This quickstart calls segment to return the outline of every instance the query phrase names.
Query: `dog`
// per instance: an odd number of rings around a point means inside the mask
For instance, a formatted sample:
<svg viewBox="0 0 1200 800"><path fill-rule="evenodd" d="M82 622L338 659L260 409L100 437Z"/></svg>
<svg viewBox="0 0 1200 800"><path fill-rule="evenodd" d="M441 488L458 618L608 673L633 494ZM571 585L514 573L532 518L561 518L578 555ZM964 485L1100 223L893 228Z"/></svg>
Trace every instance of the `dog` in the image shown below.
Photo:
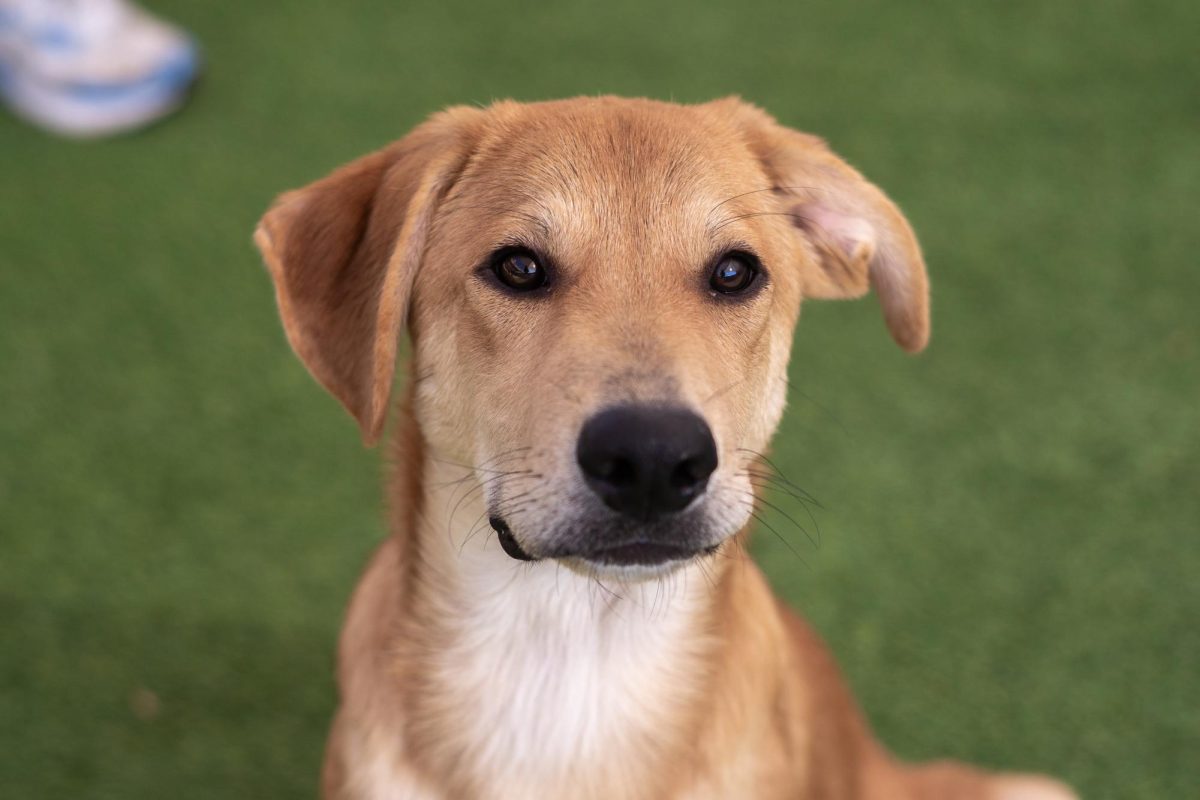
<svg viewBox="0 0 1200 800"><path fill-rule="evenodd" d="M340 698L321 775L325 800L772 798L800 800L1070 800L1075 794L1049 777L987 772L954 762L903 765L875 741L824 645L803 621L778 602L742 549L765 469L760 460L783 414L790 345L803 299L855 298L875 289L890 336L909 353L925 347L930 329L926 269L914 232L895 204L817 138L788 128L737 97L691 106L647 100L599 97L445 109L393 144L275 200L255 230L289 342L312 374L356 419L368 445L378 441L388 415L399 339L406 330L412 346L406 396L394 415L389 538L377 549L353 596L340 638L337 673Z"/></svg>

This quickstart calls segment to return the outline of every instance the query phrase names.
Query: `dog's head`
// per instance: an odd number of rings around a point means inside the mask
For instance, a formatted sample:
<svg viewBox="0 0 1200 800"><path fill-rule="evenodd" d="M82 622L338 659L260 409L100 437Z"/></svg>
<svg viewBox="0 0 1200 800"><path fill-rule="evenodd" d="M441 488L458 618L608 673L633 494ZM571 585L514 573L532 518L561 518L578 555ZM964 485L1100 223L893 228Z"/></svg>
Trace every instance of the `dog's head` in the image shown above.
<svg viewBox="0 0 1200 800"><path fill-rule="evenodd" d="M500 103L485 109L455 108L437 115L403 139L276 201L255 235L273 277L288 338L309 369L353 413L369 442L379 437L388 406L398 339L406 321L413 342L414 410L431 454L473 467L503 549L516 559L556 558L580 570L652 575L717 547L745 525L753 506L750 454L764 450L784 410L786 363L802 298L855 298L875 287L892 337L908 352L924 347L929 329L926 273L913 231L887 197L815 138L786 128L755 108L734 99L690 107L648 101L596 98L534 104Z"/></svg>

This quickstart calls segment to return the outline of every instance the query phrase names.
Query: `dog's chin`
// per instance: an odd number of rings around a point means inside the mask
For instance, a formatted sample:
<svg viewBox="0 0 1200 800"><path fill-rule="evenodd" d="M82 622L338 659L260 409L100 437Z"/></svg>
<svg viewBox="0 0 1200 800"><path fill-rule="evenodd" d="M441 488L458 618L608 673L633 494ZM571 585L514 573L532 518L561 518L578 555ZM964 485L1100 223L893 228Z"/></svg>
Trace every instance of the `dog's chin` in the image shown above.
<svg viewBox="0 0 1200 800"><path fill-rule="evenodd" d="M531 553L522 545L505 520L494 515L489 521L505 554L516 561L535 562L545 560L552 560L581 575L630 582L648 581L665 576L694 560L713 555L719 548L721 543L698 545L691 545L635 536L624 538L619 543L596 547L561 547L544 554Z"/></svg>

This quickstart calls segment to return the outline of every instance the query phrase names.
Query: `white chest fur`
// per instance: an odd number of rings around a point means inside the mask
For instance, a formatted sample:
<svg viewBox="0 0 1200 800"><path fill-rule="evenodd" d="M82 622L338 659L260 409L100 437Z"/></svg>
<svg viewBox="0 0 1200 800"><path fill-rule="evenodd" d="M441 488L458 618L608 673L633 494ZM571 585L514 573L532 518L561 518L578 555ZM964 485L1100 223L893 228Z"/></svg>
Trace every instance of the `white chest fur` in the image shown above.
<svg viewBox="0 0 1200 800"><path fill-rule="evenodd" d="M504 554L493 536L446 535L445 521L426 518L433 550L428 564L439 573L438 605L445 645L432 656L427 684L463 767L496 798L616 798L644 793L645 783L660 766L655 757L674 736L703 676L703 659L709 644L702 635L705 600L711 589L700 567L692 565L653 583L609 586L551 562L528 564L514 561Z"/></svg>

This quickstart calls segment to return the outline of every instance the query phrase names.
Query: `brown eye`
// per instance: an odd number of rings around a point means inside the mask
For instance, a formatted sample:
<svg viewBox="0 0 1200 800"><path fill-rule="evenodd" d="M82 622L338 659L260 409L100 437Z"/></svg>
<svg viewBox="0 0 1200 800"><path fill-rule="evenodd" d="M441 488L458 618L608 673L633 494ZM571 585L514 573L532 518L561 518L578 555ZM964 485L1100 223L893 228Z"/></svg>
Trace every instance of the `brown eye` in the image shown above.
<svg viewBox="0 0 1200 800"><path fill-rule="evenodd" d="M531 253L523 251L516 251L501 254L499 258L494 262L494 271L498 279L506 286L517 291L529 291L539 288L546 283L546 272Z"/></svg>
<svg viewBox="0 0 1200 800"><path fill-rule="evenodd" d="M758 274L758 270L753 261L752 257L736 253L731 253L721 258L714 269L710 278L710 286L718 292L725 294L735 294L745 291L753 284Z"/></svg>

